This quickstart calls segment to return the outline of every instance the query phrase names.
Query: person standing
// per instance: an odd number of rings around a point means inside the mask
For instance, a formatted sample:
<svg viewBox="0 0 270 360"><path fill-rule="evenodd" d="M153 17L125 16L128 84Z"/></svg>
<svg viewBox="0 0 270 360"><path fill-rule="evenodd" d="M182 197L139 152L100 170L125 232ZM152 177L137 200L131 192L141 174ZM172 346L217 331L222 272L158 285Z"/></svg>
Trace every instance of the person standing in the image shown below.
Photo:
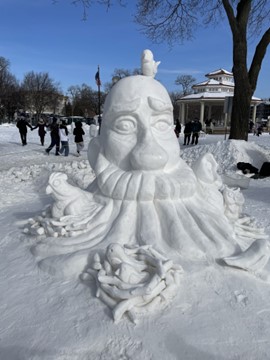
<svg viewBox="0 0 270 360"><path fill-rule="evenodd" d="M182 145L189 145L192 132L192 125L191 121L189 121L185 124L184 133L184 144Z"/></svg>
<svg viewBox="0 0 270 360"><path fill-rule="evenodd" d="M257 136L262 135L263 130L263 126L260 124L258 124L257 130L256 134Z"/></svg>
<svg viewBox="0 0 270 360"><path fill-rule="evenodd" d="M48 155L54 146L56 146L56 150L55 155L58 156L59 154L60 139L59 134L59 126L56 117L53 117L53 120L51 125L49 126L51 135L51 143L47 149L45 151Z"/></svg>
<svg viewBox="0 0 270 360"><path fill-rule="evenodd" d="M82 123L81 121L77 121L75 124L75 127L73 131L73 135L75 135L74 141L75 141L77 149L77 153L79 157L80 155L80 151L84 148L84 144L83 135L85 135L85 133L82 127Z"/></svg>
<svg viewBox="0 0 270 360"><path fill-rule="evenodd" d="M176 119L176 123L175 128L174 130L177 137L178 139L181 132L181 125L179 119Z"/></svg>
<svg viewBox="0 0 270 360"><path fill-rule="evenodd" d="M64 151L64 156L68 156L69 154L69 141L68 134L69 134L65 121L62 121L62 122L59 128L59 134L61 145L61 147L58 153L62 155Z"/></svg>
<svg viewBox="0 0 270 360"><path fill-rule="evenodd" d="M196 146L198 144L198 140L200 133L200 132L202 129L202 125L199 120L199 119L196 118L194 122L192 124L192 139L191 144L193 144L195 143Z"/></svg>
<svg viewBox="0 0 270 360"><path fill-rule="evenodd" d="M16 125L19 130L20 135L22 143L23 146L27 145L27 127L29 127L32 131L32 127L26 119L25 114L21 114L20 119L18 121Z"/></svg>
<svg viewBox="0 0 270 360"><path fill-rule="evenodd" d="M249 122L249 131L251 134L254 126L254 123L251 119Z"/></svg>
<svg viewBox="0 0 270 360"><path fill-rule="evenodd" d="M45 122L41 117L38 122L36 126L31 129L32 130L34 130L38 128L38 134L40 138L41 145L44 146L44 141L46 133L45 126L46 128L46 124Z"/></svg>

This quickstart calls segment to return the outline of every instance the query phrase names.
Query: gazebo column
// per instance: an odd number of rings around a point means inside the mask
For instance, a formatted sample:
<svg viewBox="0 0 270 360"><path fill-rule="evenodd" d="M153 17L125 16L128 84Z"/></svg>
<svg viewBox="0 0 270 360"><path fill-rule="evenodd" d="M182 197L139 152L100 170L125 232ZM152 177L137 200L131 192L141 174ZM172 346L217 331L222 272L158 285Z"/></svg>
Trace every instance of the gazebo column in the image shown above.
<svg viewBox="0 0 270 360"><path fill-rule="evenodd" d="M190 105L186 104L186 109L185 122L185 124L187 120L188 122L189 110L189 106Z"/></svg>
<svg viewBox="0 0 270 360"><path fill-rule="evenodd" d="M212 116L212 105L208 105L208 119L210 120Z"/></svg>
<svg viewBox="0 0 270 360"><path fill-rule="evenodd" d="M204 102L200 102L200 121L203 127L204 121Z"/></svg>
<svg viewBox="0 0 270 360"><path fill-rule="evenodd" d="M255 125L256 120L257 106L258 105L254 104L252 116L252 120Z"/></svg>
<svg viewBox="0 0 270 360"><path fill-rule="evenodd" d="M180 121L183 126L185 123L185 103L181 103L180 110L181 114L180 112Z"/></svg>

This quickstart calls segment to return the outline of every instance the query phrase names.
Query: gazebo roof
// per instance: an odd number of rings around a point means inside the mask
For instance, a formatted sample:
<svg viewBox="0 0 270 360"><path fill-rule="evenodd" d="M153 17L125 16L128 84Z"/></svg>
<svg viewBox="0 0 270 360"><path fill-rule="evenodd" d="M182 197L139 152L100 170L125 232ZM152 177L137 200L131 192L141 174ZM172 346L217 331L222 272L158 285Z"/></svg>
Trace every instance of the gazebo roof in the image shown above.
<svg viewBox="0 0 270 360"><path fill-rule="evenodd" d="M233 86L235 85L228 81L218 81L214 79L210 79L203 82L193 85L192 89L193 88L208 86L218 86L235 87Z"/></svg>
<svg viewBox="0 0 270 360"><path fill-rule="evenodd" d="M223 99L227 96L229 96L231 95L227 92L203 92L199 93L187 95L181 98L180 100L199 99L212 99L210 98L217 99Z"/></svg>
<svg viewBox="0 0 270 360"><path fill-rule="evenodd" d="M221 100L219 101L224 101L225 97L232 96L233 96L233 94L228 92L221 91L219 92L204 92L193 94L187 95L179 99L178 101L201 101L205 100L206 101L211 100L216 101ZM254 102L262 102L261 98L255 97L253 95L252 100Z"/></svg>
<svg viewBox="0 0 270 360"><path fill-rule="evenodd" d="M209 77L219 75L225 75L232 76L233 78L233 73L228 71L224 69L220 69L216 70L205 75L207 77Z"/></svg>

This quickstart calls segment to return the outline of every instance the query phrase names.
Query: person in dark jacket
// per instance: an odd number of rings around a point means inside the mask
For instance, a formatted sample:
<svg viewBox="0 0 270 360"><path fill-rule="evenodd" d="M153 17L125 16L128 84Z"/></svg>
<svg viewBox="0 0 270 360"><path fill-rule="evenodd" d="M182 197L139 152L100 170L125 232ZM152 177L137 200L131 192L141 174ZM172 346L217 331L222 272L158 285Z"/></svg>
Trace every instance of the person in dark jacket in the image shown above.
<svg viewBox="0 0 270 360"><path fill-rule="evenodd" d="M25 115L21 115L20 119L18 120L16 125L19 130L20 135L22 143L23 146L27 145L27 127L29 127L32 131L32 127L26 119Z"/></svg>
<svg viewBox="0 0 270 360"><path fill-rule="evenodd" d="M261 125L260 124L257 128L256 136L257 134L257 136L262 135L263 130L263 126Z"/></svg>
<svg viewBox="0 0 270 360"><path fill-rule="evenodd" d="M41 145L44 146L44 142L46 131L45 129L46 125L46 124L43 119L40 119L35 127L34 126L31 130L37 129L38 127L38 134L40 138Z"/></svg>
<svg viewBox="0 0 270 360"><path fill-rule="evenodd" d="M194 144L195 142L195 145L198 144L198 140L200 133L200 132L202 129L202 125L199 120L199 119L196 118L194 122L192 124L192 139L191 144Z"/></svg>
<svg viewBox="0 0 270 360"><path fill-rule="evenodd" d="M51 125L49 126L51 135L51 143L47 149L45 150L48 155L54 146L56 146L56 150L55 155L58 156L59 154L60 141L59 130L59 126L56 117L53 117L53 120Z"/></svg>
<svg viewBox="0 0 270 360"><path fill-rule="evenodd" d="M192 132L192 125L191 121L190 121L185 124L184 133L184 145L189 145Z"/></svg>
<svg viewBox="0 0 270 360"><path fill-rule="evenodd" d="M75 141L77 149L77 153L79 157L80 155L80 151L84 148L84 144L83 135L85 135L85 133L82 127L82 123L81 121L77 121L75 124L75 127L73 131L73 135L75 135L74 141Z"/></svg>
<svg viewBox="0 0 270 360"><path fill-rule="evenodd" d="M181 125L179 119L176 119L175 129L174 130L177 137L178 139L181 132Z"/></svg>

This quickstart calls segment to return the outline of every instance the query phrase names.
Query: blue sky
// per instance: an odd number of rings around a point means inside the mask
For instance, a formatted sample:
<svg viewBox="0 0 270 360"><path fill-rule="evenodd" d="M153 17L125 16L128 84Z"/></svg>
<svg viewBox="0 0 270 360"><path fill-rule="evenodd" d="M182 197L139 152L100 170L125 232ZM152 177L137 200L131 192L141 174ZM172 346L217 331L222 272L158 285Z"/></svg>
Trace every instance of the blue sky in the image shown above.
<svg viewBox="0 0 270 360"><path fill-rule="evenodd" d="M0 26L0 56L4 57L10 61L10 71L21 81L26 73L30 71L39 72L47 72L54 81L59 82L64 94L69 86L86 84L96 89L94 77L99 64L102 83L110 81L115 68L132 69L140 67L140 57L143 49L151 49L156 61L161 61L156 78L161 81L168 91L180 91L181 87L174 84L176 77L185 74L192 75L199 82L204 81L206 73L222 68L230 71L232 67L231 35L226 23L221 25L217 28L210 28L197 32L193 41L175 45L171 48L166 44L154 44L139 32L139 26L133 22L131 7L125 8L115 5L108 12L105 7L100 5L92 6L89 10L87 21L83 21L83 7L71 5L71 0L60 0L55 4L50 0L0 0L1 21ZM270 48L263 63L255 95L264 98L270 98Z"/></svg>

